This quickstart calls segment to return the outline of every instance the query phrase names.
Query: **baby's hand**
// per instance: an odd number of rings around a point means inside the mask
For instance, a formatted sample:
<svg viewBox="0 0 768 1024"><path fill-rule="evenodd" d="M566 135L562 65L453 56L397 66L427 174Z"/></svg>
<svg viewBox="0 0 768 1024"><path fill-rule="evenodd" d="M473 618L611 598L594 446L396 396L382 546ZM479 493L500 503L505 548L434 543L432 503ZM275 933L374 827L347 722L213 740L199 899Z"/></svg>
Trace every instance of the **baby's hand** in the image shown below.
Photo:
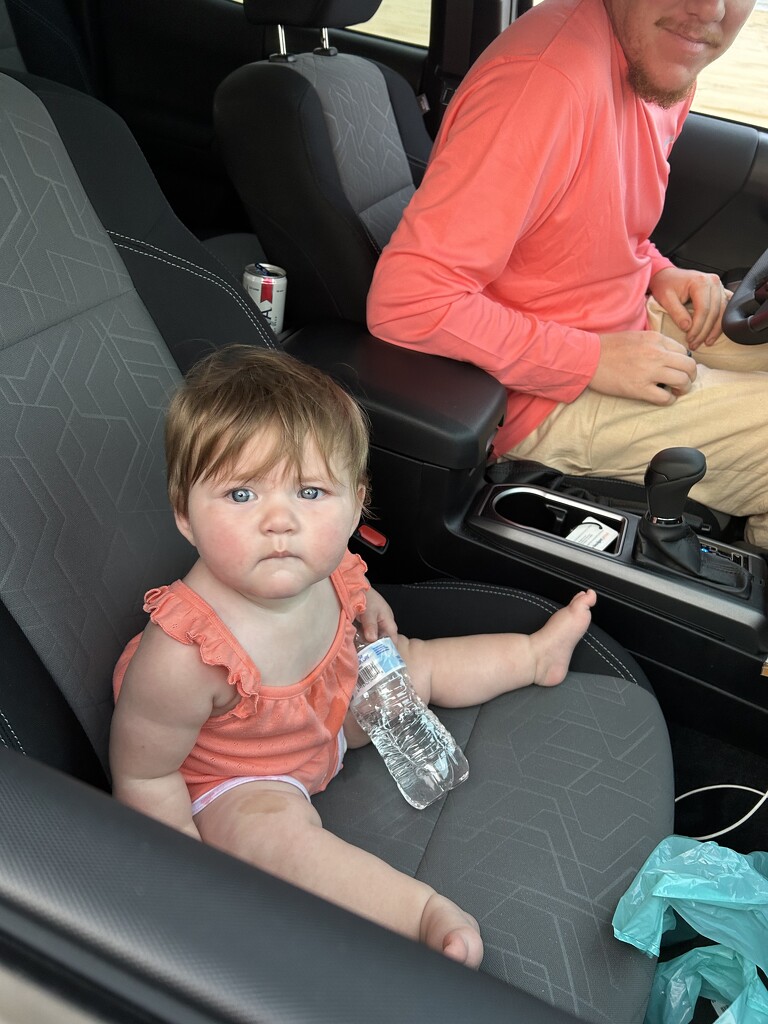
<svg viewBox="0 0 768 1024"><path fill-rule="evenodd" d="M397 627L392 610L382 596L374 588L368 591L365 611L359 616L358 620L363 637L369 642L373 642L383 636L387 635L396 640L398 633Z"/></svg>

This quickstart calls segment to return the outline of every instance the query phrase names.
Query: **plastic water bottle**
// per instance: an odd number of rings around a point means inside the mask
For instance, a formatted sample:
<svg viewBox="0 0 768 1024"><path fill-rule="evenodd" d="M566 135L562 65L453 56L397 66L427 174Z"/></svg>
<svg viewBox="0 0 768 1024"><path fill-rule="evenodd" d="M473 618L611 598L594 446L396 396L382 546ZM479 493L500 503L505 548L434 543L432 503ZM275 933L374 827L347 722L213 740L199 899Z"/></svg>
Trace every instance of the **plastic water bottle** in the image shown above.
<svg viewBox="0 0 768 1024"><path fill-rule="evenodd" d="M417 809L423 809L467 778L470 769L464 754L451 735L413 689L405 664L391 639L386 637L369 644L357 633L355 640L358 653L359 676L351 703L351 709L356 720L375 745L405 799Z"/></svg>

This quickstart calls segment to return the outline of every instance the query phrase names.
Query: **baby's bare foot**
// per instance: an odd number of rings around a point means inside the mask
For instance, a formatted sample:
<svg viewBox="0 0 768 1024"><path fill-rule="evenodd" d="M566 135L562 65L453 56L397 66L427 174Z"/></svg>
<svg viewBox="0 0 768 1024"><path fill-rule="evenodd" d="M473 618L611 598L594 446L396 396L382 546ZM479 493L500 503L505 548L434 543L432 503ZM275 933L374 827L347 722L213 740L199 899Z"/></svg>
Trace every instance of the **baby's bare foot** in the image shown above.
<svg viewBox="0 0 768 1024"><path fill-rule="evenodd" d="M576 594L568 605L554 613L543 628L530 637L534 647L536 668L533 682L544 687L559 684L566 676L574 648L589 626L591 619L591 609L596 601L596 594L592 589Z"/></svg>
<svg viewBox="0 0 768 1024"><path fill-rule="evenodd" d="M422 913L420 933L420 940L433 949L469 967L478 968L483 956L483 945L477 922L474 918L445 897L434 892L429 898Z"/></svg>

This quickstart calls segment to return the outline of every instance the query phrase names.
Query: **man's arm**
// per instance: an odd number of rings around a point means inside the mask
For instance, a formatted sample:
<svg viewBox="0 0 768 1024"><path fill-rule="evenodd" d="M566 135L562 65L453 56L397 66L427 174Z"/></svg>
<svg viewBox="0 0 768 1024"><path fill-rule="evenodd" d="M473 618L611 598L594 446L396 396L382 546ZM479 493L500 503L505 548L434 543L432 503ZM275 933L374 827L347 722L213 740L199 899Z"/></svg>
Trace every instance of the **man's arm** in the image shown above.
<svg viewBox="0 0 768 1024"><path fill-rule="evenodd" d="M567 309L581 307L581 314L593 315L596 301L620 317L625 301L620 273L610 260L610 249L602 251L604 278L594 278L601 265L590 266L594 245L600 246L601 229L591 222L605 212L596 200L570 210L569 234L582 268L584 285L567 280L568 298L560 300L556 290L562 247L550 256L538 252L550 236L536 231L550 216L563 218L568 186L580 160L578 120L582 110L554 69L497 67L463 97L457 109L448 108L444 130L447 134L391 241L380 258L369 297L370 331L387 341L477 364L511 390L565 402L574 401L585 388L665 406L690 389L697 371L684 346L655 332L632 330L602 332L583 330L524 312L494 297L494 283L502 285L522 240L529 236L536 243L528 245L546 278L565 319ZM674 268L649 241L637 246L637 260L647 259L654 280L663 281ZM560 103L547 107L542 96L560 88ZM634 310L641 295L634 295L626 304Z"/></svg>
<svg viewBox="0 0 768 1024"><path fill-rule="evenodd" d="M379 259L369 298L369 326L373 333L387 341L475 363L515 390L542 395L557 401L572 401L591 380L599 355L598 334L535 317L493 297L493 284L503 277L520 239L535 229L565 193L580 160L570 141L573 120L581 117L579 104L564 87L562 76L551 68L525 63L520 67L505 65L491 68L449 108L434 158L391 241ZM542 116L529 108L546 92L558 91L563 101Z"/></svg>

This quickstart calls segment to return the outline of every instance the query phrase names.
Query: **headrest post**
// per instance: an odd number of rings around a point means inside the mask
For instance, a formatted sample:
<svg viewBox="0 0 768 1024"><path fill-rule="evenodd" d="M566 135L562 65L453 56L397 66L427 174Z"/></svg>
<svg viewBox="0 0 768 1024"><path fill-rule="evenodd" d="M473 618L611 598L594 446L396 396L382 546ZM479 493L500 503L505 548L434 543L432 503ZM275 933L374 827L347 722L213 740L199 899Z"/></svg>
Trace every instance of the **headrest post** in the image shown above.
<svg viewBox="0 0 768 1024"><path fill-rule="evenodd" d="M337 48L330 46L328 28L324 26L321 30L321 46L317 48L313 51L315 55L322 56L335 56L338 52Z"/></svg>
<svg viewBox="0 0 768 1024"><path fill-rule="evenodd" d="M284 26L281 24L277 24L278 41L279 51L269 55L269 61L274 63L287 62L296 62L296 56L287 52L286 38Z"/></svg>

